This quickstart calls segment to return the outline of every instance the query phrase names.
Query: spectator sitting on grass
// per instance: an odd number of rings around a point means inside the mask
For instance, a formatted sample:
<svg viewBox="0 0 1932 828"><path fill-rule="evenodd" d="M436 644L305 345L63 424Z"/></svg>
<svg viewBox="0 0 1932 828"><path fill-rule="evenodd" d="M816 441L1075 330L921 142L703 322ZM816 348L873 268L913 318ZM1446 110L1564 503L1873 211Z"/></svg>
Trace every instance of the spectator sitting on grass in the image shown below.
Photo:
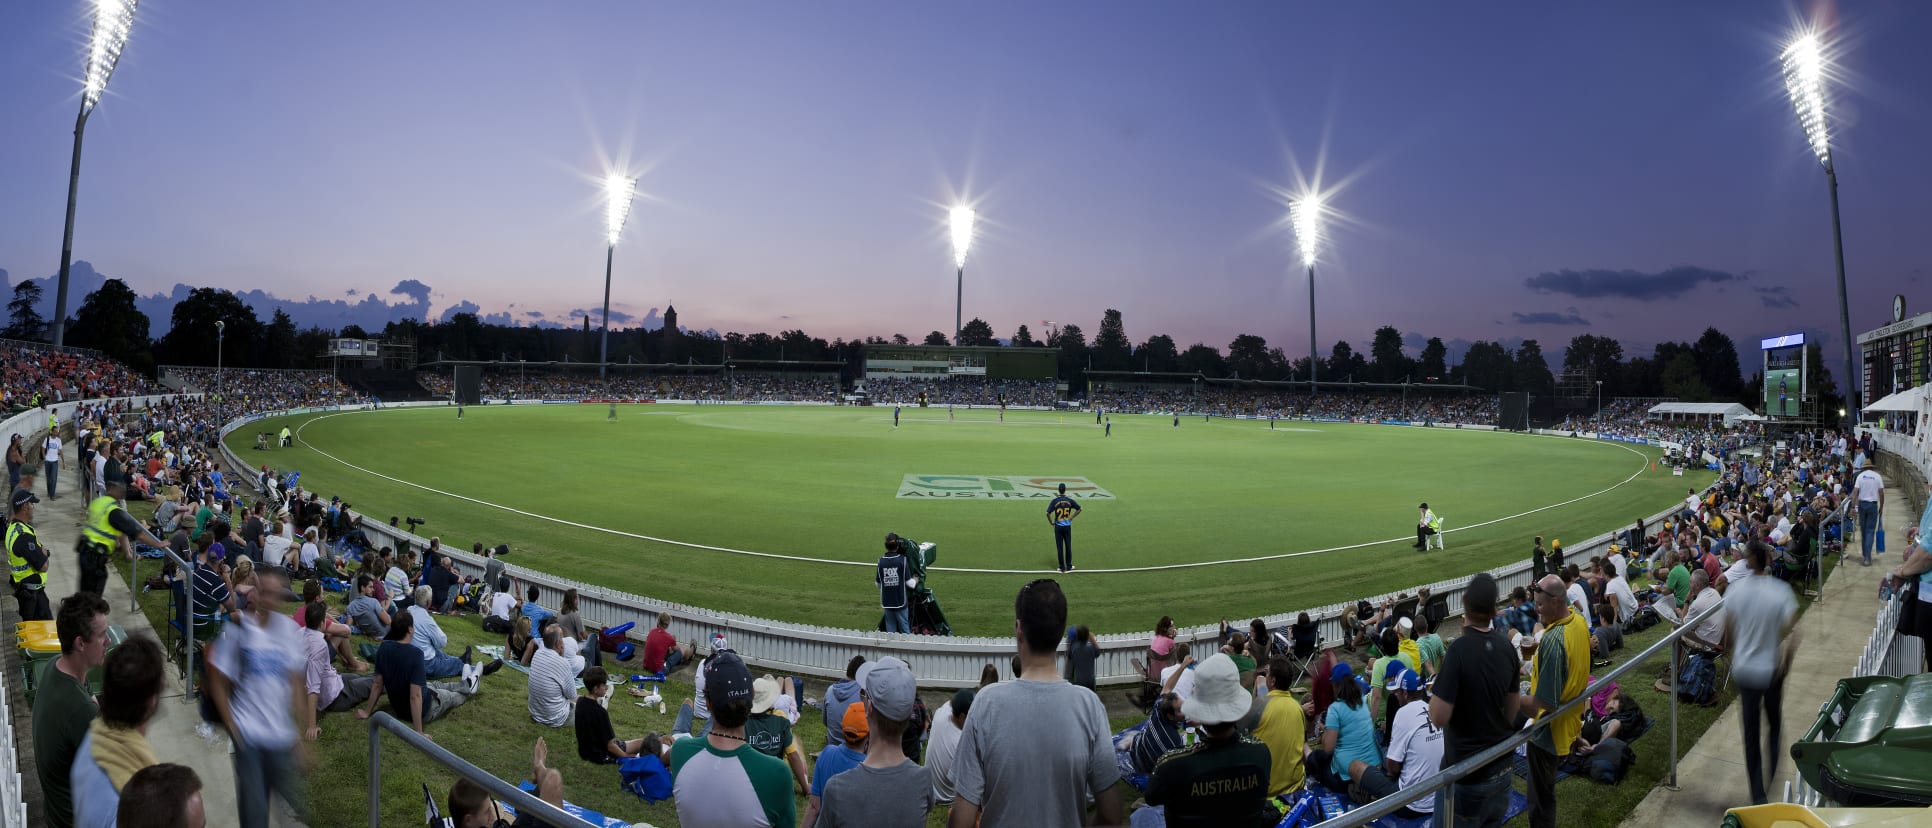
<svg viewBox="0 0 1932 828"><path fill-rule="evenodd" d="M817 816L821 809L825 788L835 776L857 767L864 762L866 742L869 735L869 725L865 703L854 703L847 707L841 723L842 744L829 746L822 751L813 763L813 773L809 791L809 801L802 824L815 825ZM862 675L870 670L861 670Z"/></svg>
<svg viewBox="0 0 1932 828"><path fill-rule="evenodd" d="M349 602L345 610L356 633L379 639L385 635L392 617L374 596L375 578L365 573L356 577L357 596Z"/></svg>
<svg viewBox="0 0 1932 828"><path fill-rule="evenodd" d="M501 576L494 581L495 591L490 595L485 604L485 613L481 623L484 632L501 633L509 633L515 629L515 614L517 607L515 597L510 590L510 583L507 576Z"/></svg>
<svg viewBox="0 0 1932 828"><path fill-rule="evenodd" d="M375 675L357 675L341 676L331 662L331 648L328 640L315 629L326 622L326 606L317 599L303 605L301 612L305 624L302 633L306 654L305 681L308 704L298 706L297 722L306 740L315 741L321 733L316 718L323 712L347 712L355 709L370 697L375 679Z"/></svg>
<svg viewBox="0 0 1932 828"><path fill-rule="evenodd" d="M325 612L315 629L322 634L328 647L340 658L345 672L356 673L367 672L371 666L356 657L352 640L355 631L349 626L331 618ZM310 579L304 583L300 604L292 617L304 629L310 629L304 609L308 604L321 602L323 591L320 581Z"/></svg>
<svg viewBox="0 0 1932 828"><path fill-rule="evenodd" d="M405 614L413 618L413 637L411 641L418 650L423 661L429 679L451 678L462 675L465 667L470 664L471 648L467 648L461 658L440 651L449 642L430 612L431 590L428 586L418 586L411 595L413 602Z"/></svg>
<svg viewBox="0 0 1932 828"><path fill-rule="evenodd" d="M534 630L541 630L545 622L555 618L555 614L539 605L538 600L540 593L538 586L532 584L527 587L527 599L521 608L522 615L531 619Z"/></svg>
<svg viewBox="0 0 1932 828"><path fill-rule="evenodd" d="M867 662L863 655L852 657L848 662L845 679L834 683L828 687L824 699L822 713L827 735L827 746L843 745L842 724L845 709L860 700L860 688L856 680L859 669ZM660 615L661 624L664 618Z"/></svg>
<svg viewBox="0 0 1932 828"><path fill-rule="evenodd" d="M713 652L700 669L707 673L704 691L712 717L708 734L674 741L671 751L675 803L680 823L693 826L738 825L792 826L798 823L789 775L785 763L752 749L746 741L744 726L750 715L753 693L751 674L736 653L725 649Z"/></svg>
<svg viewBox="0 0 1932 828"><path fill-rule="evenodd" d="M1163 824L1174 826L1229 826L1233 828L1266 828L1278 822L1279 814L1269 803L1268 784L1271 777L1272 757L1267 747L1240 732L1236 724L1251 708L1252 694L1241 687L1238 667L1226 653L1210 656L1197 670L1197 693L1183 705L1183 715L1203 728L1204 738L1197 744L1164 754L1148 782L1146 802L1163 810Z"/></svg>
<svg viewBox="0 0 1932 828"><path fill-rule="evenodd" d="M1351 787L1348 792L1356 802L1363 804L1398 793L1402 788L1413 787L1442 767L1443 732L1430 722L1428 711L1429 704L1420 675L1404 668L1391 671L1386 689L1393 694L1399 706L1391 724L1387 754L1379 768L1358 760L1350 763ZM1411 801L1395 813L1401 819L1427 818L1434 810L1434 796L1424 796Z"/></svg>
<svg viewBox="0 0 1932 828"><path fill-rule="evenodd" d="M528 708L531 718L538 723L551 727L560 727L570 722L575 697L575 677L577 673L563 649L563 637L559 626L552 624L543 629L542 645L530 660L528 686Z"/></svg>
<svg viewBox="0 0 1932 828"><path fill-rule="evenodd" d="M584 672L585 693L575 701L574 722L579 756L586 761L596 763L612 763L622 759L644 755L645 739L621 740L617 738L606 707L610 691L607 672L602 667L591 667Z"/></svg>
<svg viewBox="0 0 1932 828"><path fill-rule="evenodd" d="M803 753L796 744L790 722L783 714L774 710L781 693L779 683L769 674L753 681L754 694L751 714L745 725L747 741L756 751L786 761L792 772L794 783L800 795L808 794L809 786Z"/></svg>
<svg viewBox="0 0 1932 828"><path fill-rule="evenodd" d="M667 674L674 671L680 666L691 661L695 652L695 641L681 645L669 631L672 616L666 611L659 611L655 626L646 636L642 665L644 672L652 674L662 672Z"/></svg>
<svg viewBox="0 0 1932 828"><path fill-rule="evenodd" d="M366 719L386 696L392 715L413 727L417 733L425 735L424 727L469 700L480 691L480 677L492 674L502 667L501 658L487 665L463 667L461 681L429 683L421 652L411 643L416 614L397 615L375 656L376 679L371 688L368 705L355 711L358 719Z"/></svg>
<svg viewBox="0 0 1932 828"><path fill-rule="evenodd" d="M977 692L972 689L961 689L954 694L950 701L936 712L926 748L925 766L932 774L934 804L950 804L954 796L952 765L960 734Z"/></svg>

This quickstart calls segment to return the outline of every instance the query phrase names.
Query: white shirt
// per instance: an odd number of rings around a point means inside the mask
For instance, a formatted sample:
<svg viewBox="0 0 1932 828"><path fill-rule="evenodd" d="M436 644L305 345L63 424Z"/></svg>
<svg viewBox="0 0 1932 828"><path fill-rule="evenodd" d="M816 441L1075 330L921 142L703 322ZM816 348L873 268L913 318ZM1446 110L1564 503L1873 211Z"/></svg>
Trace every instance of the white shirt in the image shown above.
<svg viewBox="0 0 1932 828"><path fill-rule="evenodd" d="M1595 627L1596 623L1587 593L1580 580L1570 584L1566 591L1567 600L1578 612L1584 616L1589 627Z"/></svg>
<svg viewBox="0 0 1932 828"><path fill-rule="evenodd" d="M1701 505L1701 500L1696 494L1691 494L1686 497L1685 501L1687 510L1693 513L1697 513Z"/></svg>
<svg viewBox="0 0 1932 828"><path fill-rule="evenodd" d="M319 548L313 541L303 543L301 548L300 557L300 564L303 569L312 569L314 564L320 553Z"/></svg>
<svg viewBox="0 0 1932 828"><path fill-rule="evenodd" d="M507 621L511 620L512 613L518 605L515 596L506 592L498 592L491 595L488 606L488 615Z"/></svg>
<svg viewBox="0 0 1932 828"><path fill-rule="evenodd" d="M62 441L56 436L49 436L44 443L43 448L43 455L45 462L57 464L61 458Z"/></svg>
<svg viewBox="0 0 1932 828"><path fill-rule="evenodd" d="M951 803L954 798L952 770L953 761L960 735L960 728L954 725L949 702L932 713L933 718L925 753L925 767L930 771L933 784L933 796L935 803Z"/></svg>
<svg viewBox="0 0 1932 828"><path fill-rule="evenodd" d="M575 678L568 659L551 648L540 646L531 660L528 684L528 708L533 721L552 727L561 727L569 721L575 697Z"/></svg>
<svg viewBox="0 0 1932 828"><path fill-rule="evenodd" d="M1387 760L1402 762L1402 769L1397 781L1399 789L1412 787L1439 770L1443 753L1443 731L1429 722L1427 700L1415 700L1399 708L1391 727L1391 735L1386 756ZM1408 803L1406 807L1419 813L1433 813L1434 795L1427 795Z"/></svg>
<svg viewBox="0 0 1932 828"><path fill-rule="evenodd" d="M448 643L446 635L428 611L421 606L411 604L406 611L415 619L411 642L423 655L425 662L433 660L440 654L440 649Z"/></svg>
<svg viewBox="0 0 1932 828"><path fill-rule="evenodd" d="M1195 684L1195 678L1192 670L1185 670L1181 676L1174 683L1173 692L1183 700L1190 698ZM1184 670L1181 665L1177 664L1166 668L1161 672L1161 680L1164 687L1170 677L1178 670Z"/></svg>
<svg viewBox="0 0 1932 828"><path fill-rule="evenodd" d="M1750 577L1746 583L1734 586L1730 592L1735 603L1727 605L1733 635L1732 672L1741 684L1755 689L1769 686L1775 672L1777 653L1785 626L1796 613L1797 602L1789 586L1776 578Z"/></svg>
<svg viewBox="0 0 1932 828"><path fill-rule="evenodd" d="M1725 612L1720 610L1711 614L1709 618L1692 629L1689 634L1708 644L1720 644L1723 629ZM1715 589L1707 587L1693 598L1684 616L1686 620L1693 618L1718 602L1720 597Z"/></svg>
<svg viewBox="0 0 1932 828"><path fill-rule="evenodd" d="M1625 577L1621 575L1608 581L1605 591L1607 595L1617 605L1619 620L1626 621L1633 618L1639 607L1638 602Z"/></svg>
<svg viewBox="0 0 1932 828"><path fill-rule="evenodd" d="M1752 575L1746 560L1740 557L1725 570L1724 576L1730 585L1735 586Z"/></svg>
<svg viewBox="0 0 1932 828"><path fill-rule="evenodd" d="M297 739L291 708L291 676L302 676L306 669L306 651L299 626L288 616L273 612L259 621L252 612L239 613L240 620L227 625L215 646L211 664L233 682L230 706L240 740L254 748L280 750L292 747Z"/></svg>
<svg viewBox="0 0 1932 828"><path fill-rule="evenodd" d="M1853 485L1857 495L1857 499L1862 502L1876 502L1880 500L1883 487L1882 477L1873 469L1865 469L1855 479Z"/></svg>

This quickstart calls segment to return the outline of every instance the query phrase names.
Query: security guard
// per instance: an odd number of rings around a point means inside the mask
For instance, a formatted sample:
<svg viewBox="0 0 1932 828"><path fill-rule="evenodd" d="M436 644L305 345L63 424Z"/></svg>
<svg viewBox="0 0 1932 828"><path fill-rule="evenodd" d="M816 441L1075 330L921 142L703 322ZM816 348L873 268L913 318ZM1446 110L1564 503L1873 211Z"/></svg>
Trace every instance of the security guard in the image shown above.
<svg viewBox="0 0 1932 828"><path fill-rule="evenodd" d="M17 490L11 493L11 521L6 532L5 540L10 568L10 581L22 621L50 620L54 618L49 601L45 594L45 574L49 565L49 557L45 549L39 545L32 523L34 516L34 505L41 501L29 490Z"/></svg>
<svg viewBox="0 0 1932 828"><path fill-rule="evenodd" d="M79 591L101 594L107 580L109 556L118 552L131 561L134 556L127 539L131 537L148 546L161 547L165 543L150 534L139 521L129 514L120 501L125 492L125 480L118 476L105 478L105 493L90 502L79 546Z"/></svg>

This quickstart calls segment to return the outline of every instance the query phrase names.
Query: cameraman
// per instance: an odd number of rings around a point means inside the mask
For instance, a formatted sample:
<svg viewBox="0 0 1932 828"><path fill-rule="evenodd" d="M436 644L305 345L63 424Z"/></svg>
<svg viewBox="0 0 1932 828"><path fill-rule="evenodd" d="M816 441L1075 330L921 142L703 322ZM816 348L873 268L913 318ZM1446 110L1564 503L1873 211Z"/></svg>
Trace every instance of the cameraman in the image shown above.
<svg viewBox="0 0 1932 828"><path fill-rule="evenodd" d="M906 553L907 542L894 533L888 533L885 539L885 555L879 559L875 574L875 581L880 591L881 606L884 611L884 632L911 633L909 620L908 585L912 568Z"/></svg>

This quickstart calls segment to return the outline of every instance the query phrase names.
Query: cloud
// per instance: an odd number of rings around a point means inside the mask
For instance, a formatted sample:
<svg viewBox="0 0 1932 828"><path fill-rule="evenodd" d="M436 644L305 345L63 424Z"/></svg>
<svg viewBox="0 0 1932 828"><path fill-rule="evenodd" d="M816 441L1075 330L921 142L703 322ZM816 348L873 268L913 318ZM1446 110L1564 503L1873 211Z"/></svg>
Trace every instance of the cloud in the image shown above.
<svg viewBox="0 0 1932 828"><path fill-rule="evenodd" d="M543 313L539 311L525 311L524 315L533 319L540 319L544 317Z"/></svg>
<svg viewBox="0 0 1932 828"><path fill-rule="evenodd" d="M439 319L439 323L446 323L450 321L458 314L466 313L474 315L479 313L481 309L479 305L465 300L446 308Z"/></svg>
<svg viewBox="0 0 1932 828"><path fill-rule="evenodd" d="M1567 313L1549 312L1512 312L1513 322L1519 325L1549 325L1572 326L1588 326L1590 322L1578 314L1575 308L1569 308Z"/></svg>
<svg viewBox="0 0 1932 828"><path fill-rule="evenodd" d="M1525 279L1524 286L1539 292L1560 294L1583 299L1616 298L1647 302L1678 297L1704 284L1721 285L1725 283L1744 281L1748 276L1692 266L1680 266L1654 273L1647 273L1631 270L1614 271L1605 269L1567 270L1541 273Z"/></svg>
<svg viewBox="0 0 1932 828"><path fill-rule="evenodd" d="M399 282L388 293L407 296L416 304L427 306L432 291L430 287L415 279L406 279Z"/></svg>
<svg viewBox="0 0 1932 828"><path fill-rule="evenodd" d="M347 290L345 295L352 297L357 296L359 292L356 288L351 288Z"/></svg>
<svg viewBox="0 0 1932 828"><path fill-rule="evenodd" d="M1773 286L1771 287L1752 287L1753 292L1757 293L1764 307L1772 309L1793 308L1798 307L1798 302L1790 296L1787 286Z"/></svg>

